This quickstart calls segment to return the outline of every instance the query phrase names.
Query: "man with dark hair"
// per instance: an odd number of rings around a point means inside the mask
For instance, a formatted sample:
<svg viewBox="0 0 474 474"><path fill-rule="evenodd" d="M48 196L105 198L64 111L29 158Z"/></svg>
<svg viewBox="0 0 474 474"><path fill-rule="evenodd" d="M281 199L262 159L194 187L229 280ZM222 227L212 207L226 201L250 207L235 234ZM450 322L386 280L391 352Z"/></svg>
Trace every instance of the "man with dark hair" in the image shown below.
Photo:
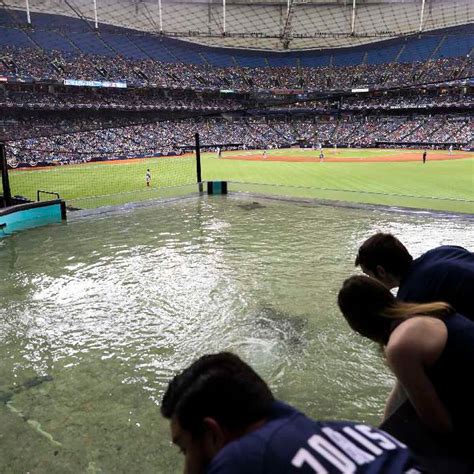
<svg viewBox="0 0 474 474"><path fill-rule="evenodd" d="M399 287L397 298L403 301L409 302L424 303L436 301L445 301L454 307L456 311L473 320L474 320L474 253L457 246L441 246L431 250L414 260L406 248L397 238L390 234L377 233L364 242L359 249L355 262L356 267L360 265L364 273L378 280L390 289Z"/></svg>
<svg viewBox="0 0 474 474"><path fill-rule="evenodd" d="M384 432L366 425L350 422L323 422L313 421L292 407L275 400L268 386L254 370L235 355L225 352L201 357L171 381L164 396L161 409L162 415L170 420L172 440L179 446L185 457L185 474L260 474L315 473L324 474L349 472L354 473L419 473L413 466L411 456L405 445Z"/></svg>

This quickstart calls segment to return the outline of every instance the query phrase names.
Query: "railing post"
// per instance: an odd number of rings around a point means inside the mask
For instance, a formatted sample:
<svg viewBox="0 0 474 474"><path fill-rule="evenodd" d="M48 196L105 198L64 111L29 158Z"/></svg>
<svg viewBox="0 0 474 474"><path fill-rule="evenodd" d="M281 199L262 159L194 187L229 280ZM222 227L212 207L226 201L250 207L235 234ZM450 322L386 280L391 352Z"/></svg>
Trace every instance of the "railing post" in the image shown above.
<svg viewBox="0 0 474 474"><path fill-rule="evenodd" d="M9 183L8 168L6 156L6 148L4 142L0 142L0 164L2 179L3 191L4 203L5 207L9 206L12 204L10 184Z"/></svg>

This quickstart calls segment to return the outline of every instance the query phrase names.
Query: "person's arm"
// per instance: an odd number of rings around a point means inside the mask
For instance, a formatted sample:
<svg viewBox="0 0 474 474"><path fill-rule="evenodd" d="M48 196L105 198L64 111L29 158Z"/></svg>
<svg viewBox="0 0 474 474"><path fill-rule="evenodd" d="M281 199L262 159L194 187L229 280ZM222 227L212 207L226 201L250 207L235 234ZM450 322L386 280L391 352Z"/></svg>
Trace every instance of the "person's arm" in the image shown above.
<svg viewBox="0 0 474 474"><path fill-rule="evenodd" d="M407 398L406 394L402 386L398 380L397 380L390 393L386 402L384 410L383 421L384 421L392 415L403 403Z"/></svg>
<svg viewBox="0 0 474 474"><path fill-rule="evenodd" d="M446 343L447 335L446 327L441 321L430 318L421 317L411 319L404 322L393 332L386 350L387 361L407 395L422 422L433 431L440 433L450 433L453 429L452 421L448 411L440 399L426 372L426 368L433 364L439 357L443 350Z"/></svg>

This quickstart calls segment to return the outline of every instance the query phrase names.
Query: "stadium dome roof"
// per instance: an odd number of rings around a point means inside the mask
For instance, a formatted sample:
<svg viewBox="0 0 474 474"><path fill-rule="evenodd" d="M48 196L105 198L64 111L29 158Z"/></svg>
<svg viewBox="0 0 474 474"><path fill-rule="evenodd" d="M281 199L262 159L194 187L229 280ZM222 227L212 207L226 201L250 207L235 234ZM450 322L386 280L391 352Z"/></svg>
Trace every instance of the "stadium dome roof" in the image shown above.
<svg viewBox="0 0 474 474"><path fill-rule="evenodd" d="M157 33L211 46L278 50L323 49L355 46L415 33L428 32L442 28L468 24L473 28L474 12L474 1L470 0L127 0L4 0L1 5L10 9L34 12L48 13L86 19L93 25L107 24L142 31Z"/></svg>

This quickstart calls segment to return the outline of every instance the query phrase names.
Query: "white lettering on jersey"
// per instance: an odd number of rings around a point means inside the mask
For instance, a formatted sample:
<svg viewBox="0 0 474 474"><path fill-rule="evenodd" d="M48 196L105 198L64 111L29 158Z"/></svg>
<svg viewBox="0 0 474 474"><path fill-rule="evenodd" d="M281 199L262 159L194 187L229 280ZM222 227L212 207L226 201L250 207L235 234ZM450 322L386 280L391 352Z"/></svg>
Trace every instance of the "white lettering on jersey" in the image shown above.
<svg viewBox="0 0 474 474"><path fill-rule="evenodd" d="M313 470L315 474L328 474L328 472L310 452L304 448L300 448L292 460L292 465L296 467L301 468L305 463L309 465Z"/></svg>
<svg viewBox="0 0 474 474"><path fill-rule="evenodd" d="M374 444L372 443L359 433L355 431L352 427L347 426L342 429L346 434L350 436L363 446L373 453L373 454L378 456L382 454L383 450Z"/></svg>
<svg viewBox="0 0 474 474"><path fill-rule="evenodd" d="M355 463L351 459L346 456L334 446L320 435L313 435L308 439L308 443L311 447L313 449L322 456L335 467L339 469L342 474L350 474L355 473L357 468Z"/></svg>
<svg viewBox="0 0 474 474"><path fill-rule="evenodd" d="M369 452L365 451L341 433L330 427L322 427L322 435L313 434L307 441L308 445L315 451L315 454L304 448L300 448L291 461L293 466L300 468L306 465L312 467L314 474L328 474L327 469L321 464L316 455L320 456L332 466L331 472L337 471L343 474L352 474L358 471L357 465L362 465L370 463L375 460L375 456L383 455L385 449L389 451L407 447L386 433L365 425L343 426L342 431Z"/></svg>
<svg viewBox="0 0 474 474"><path fill-rule="evenodd" d="M359 465L367 464L375 460L375 458L373 455L369 454L357 446L343 435L340 433L329 427L322 428L322 432L335 444Z"/></svg>
<svg viewBox="0 0 474 474"><path fill-rule="evenodd" d="M376 441L379 446L384 449L388 450L392 450L397 449L399 446L405 448L407 446L384 433L383 434L379 431L375 431L372 427L365 425L356 425L355 429L361 432L365 436L371 440Z"/></svg>

